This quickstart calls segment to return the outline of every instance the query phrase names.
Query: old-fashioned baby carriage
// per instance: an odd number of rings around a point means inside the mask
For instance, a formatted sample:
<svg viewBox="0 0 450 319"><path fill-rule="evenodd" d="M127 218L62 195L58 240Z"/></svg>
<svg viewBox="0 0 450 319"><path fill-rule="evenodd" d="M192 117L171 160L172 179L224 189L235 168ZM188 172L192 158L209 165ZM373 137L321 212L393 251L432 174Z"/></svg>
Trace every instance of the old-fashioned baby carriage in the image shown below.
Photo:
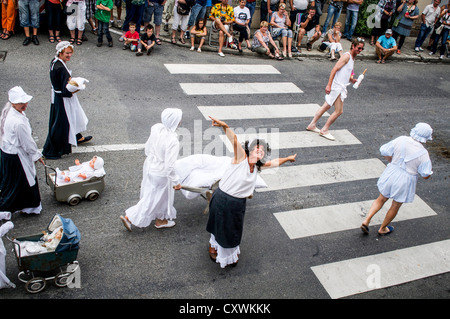
<svg viewBox="0 0 450 319"><path fill-rule="evenodd" d="M72 206L78 205L82 198L85 198L91 201L96 200L104 189L105 185L104 176L98 177L94 176L86 180L69 183L60 183L58 178L58 174L56 170L49 166L45 165L46 182L50 187L57 201L66 202ZM48 170L54 171L49 173Z"/></svg>
<svg viewBox="0 0 450 319"><path fill-rule="evenodd" d="M7 237L14 245L13 251L16 257L19 270L18 278L25 284L25 289L30 293L37 293L43 290L46 286L46 281L53 280L57 287L64 287L76 280L76 274L79 273L79 267L77 259L81 236L79 231L71 219L61 217L60 215L55 215L46 230L40 234L16 238L11 238Z"/></svg>

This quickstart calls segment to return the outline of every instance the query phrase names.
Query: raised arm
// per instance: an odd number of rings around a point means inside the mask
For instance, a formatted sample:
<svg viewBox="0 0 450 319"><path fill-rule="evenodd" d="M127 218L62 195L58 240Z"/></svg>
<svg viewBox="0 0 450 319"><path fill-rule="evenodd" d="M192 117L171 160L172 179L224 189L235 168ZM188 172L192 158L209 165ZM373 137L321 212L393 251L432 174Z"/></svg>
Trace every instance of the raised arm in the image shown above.
<svg viewBox="0 0 450 319"><path fill-rule="evenodd" d="M222 127L228 139L231 143L233 146L234 154L233 163L235 164L239 163L246 158L246 154L245 151L242 146L237 139L237 137L233 130L224 122L220 120L213 118L209 116L212 121L212 126Z"/></svg>

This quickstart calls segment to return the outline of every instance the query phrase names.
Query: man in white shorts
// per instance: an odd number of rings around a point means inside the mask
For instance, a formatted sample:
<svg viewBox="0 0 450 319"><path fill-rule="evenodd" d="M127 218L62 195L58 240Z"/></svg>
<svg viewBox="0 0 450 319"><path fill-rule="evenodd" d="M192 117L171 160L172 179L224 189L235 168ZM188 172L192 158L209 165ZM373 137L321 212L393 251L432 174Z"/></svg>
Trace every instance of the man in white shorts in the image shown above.
<svg viewBox="0 0 450 319"><path fill-rule="evenodd" d="M343 112L343 104L344 100L347 96L347 91L346 86L357 81L352 75L355 57L364 50L364 40L359 38L358 38L352 41L351 50L342 55L332 70L325 90L326 95L325 98L325 103L317 111L313 119L306 129L317 133L321 136L330 140L335 140L334 136L329 133L328 129ZM329 117L322 129L318 129L316 125L318 121L324 113L330 109L333 104L335 108L335 110Z"/></svg>

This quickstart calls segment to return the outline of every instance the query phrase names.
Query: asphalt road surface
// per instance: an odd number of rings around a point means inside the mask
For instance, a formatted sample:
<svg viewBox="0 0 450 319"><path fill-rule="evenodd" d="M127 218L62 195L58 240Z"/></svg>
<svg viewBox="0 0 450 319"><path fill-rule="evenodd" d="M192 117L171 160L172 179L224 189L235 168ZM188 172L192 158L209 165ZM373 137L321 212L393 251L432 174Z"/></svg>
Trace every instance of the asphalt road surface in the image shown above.
<svg viewBox="0 0 450 319"><path fill-rule="evenodd" d="M0 299L163 299L180 300L170 311L178 312L187 300L246 300L288 300L343 298L355 299L430 298L448 299L450 295L450 258L447 246L450 239L449 182L449 66L433 64L397 62L379 65L371 61L355 61L356 75L367 69L366 77L358 91L350 87L343 114L331 128L349 134L357 142L328 144L304 130L312 116L279 115L280 105L296 105L311 104L310 110L323 103L325 85L333 65L329 60L312 59L276 61L263 58L229 55L223 58L212 52L199 53L165 43L155 49L151 56L136 57L131 51L124 51L115 36L115 46L97 48L91 35L90 41L76 47L69 67L75 76L85 77L90 81L86 90L78 94L89 121L87 135L94 135L92 142L74 149L74 153L56 161L47 161L48 165L62 169L72 165L76 158L86 162L95 154L105 158L105 189L96 201L84 200L74 207L56 200L45 180L44 168L38 162L37 167L43 210L39 216L13 215L15 227L8 235L17 237L35 234L45 229L55 214L72 219L82 234L79 253L80 275L77 288L58 288L50 282L41 293L30 295L17 277L19 270L9 242L3 238L7 251L6 274L18 287L0 290ZM231 127L260 132L279 133L279 148L273 152L281 157L297 153L297 162L284 166L292 171L280 170L282 181L265 191L259 191L248 201L239 264L235 267L222 269L208 258L208 234L205 229L207 217L203 212L207 202L202 198L188 199L178 191L175 197L175 206L178 211L175 228L159 230L152 226L129 233L122 225L118 217L138 201L144 155L142 146L148 138L151 126L160 121L160 112L169 106L183 109L183 118L179 133L183 148L181 157L200 152L227 156L225 148L211 150L211 145L220 145L220 131L214 131L202 112L215 111L217 106L247 106L249 111L240 116L226 120ZM387 164L379 153L379 146L398 136L407 134L417 122L427 122L434 128L433 141L426 144L432 160L434 173L430 180L418 180L417 194L424 204L404 205L394 223L395 233L379 238L373 225L369 236L364 236L359 227L365 213L364 209L348 220L344 211L333 214L333 209L347 204L372 202L378 195L376 183L380 168ZM38 147L43 147L47 133L50 98L49 64L55 53L54 46L41 38L41 46L23 47L21 37L0 43L0 50L8 52L0 66L1 102L6 103L8 89L19 84L33 97L27 112ZM394 281L383 267L362 276L378 275L373 283L382 285L361 291L348 282L349 293L341 292L320 279L315 270L335 262L358 261L364 257L380 261L393 260ZM173 64L178 71L181 64L200 64L207 70L212 70L212 65L219 64L226 70L230 64L254 66L250 72L200 74L171 72L166 64ZM418 261L408 259L416 250L418 254L436 249L438 255L424 256L425 275L410 279L410 265ZM318 211L324 213L312 218L302 227L314 229L308 235L292 235L287 229L301 224L302 213ZM258 110L270 105L275 115L263 118L258 117ZM284 222L280 217L282 212L293 212L301 217ZM341 165L349 165L352 174L362 165L361 175L348 177ZM344 268L338 264L337 271L342 271L342 278L359 276ZM181 86L186 83L193 84L203 93L192 93ZM411 207L420 207L417 218L410 214ZM266 85L263 90L254 92L256 83ZM266 67L277 72L256 74ZM293 91L282 91L286 83L294 87ZM345 229L333 230L333 226L344 223ZM321 171L332 180L321 181ZM280 93L267 93L275 87L280 87ZM233 89L243 89L246 93L231 93ZM287 147L283 136L292 137ZM312 139L313 146L305 144L307 139Z"/></svg>

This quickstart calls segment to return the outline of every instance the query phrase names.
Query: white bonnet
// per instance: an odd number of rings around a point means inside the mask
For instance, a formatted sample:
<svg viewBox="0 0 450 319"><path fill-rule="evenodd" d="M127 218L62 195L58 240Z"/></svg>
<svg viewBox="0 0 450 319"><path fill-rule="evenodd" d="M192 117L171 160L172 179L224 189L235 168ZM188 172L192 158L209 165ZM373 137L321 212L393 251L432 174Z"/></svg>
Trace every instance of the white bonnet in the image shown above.
<svg viewBox="0 0 450 319"><path fill-rule="evenodd" d="M101 157L97 156L96 157L96 161L94 163L94 169L99 169L103 168L104 164L104 160Z"/></svg>
<svg viewBox="0 0 450 319"><path fill-rule="evenodd" d="M410 136L414 139L422 143L426 143L427 140L432 140L432 134L433 130L432 130L431 126L426 123L418 123L410 132Z"/></svg>
<svg viewBox="0 0 450 319"><path fill-rule="evenodd" d="M56 54L58 57L58 54L62 52L65 48L70 47L73 49L73 45L69 44L71 43L67 41L63 41L59 42L56 46Z"/></svg>

